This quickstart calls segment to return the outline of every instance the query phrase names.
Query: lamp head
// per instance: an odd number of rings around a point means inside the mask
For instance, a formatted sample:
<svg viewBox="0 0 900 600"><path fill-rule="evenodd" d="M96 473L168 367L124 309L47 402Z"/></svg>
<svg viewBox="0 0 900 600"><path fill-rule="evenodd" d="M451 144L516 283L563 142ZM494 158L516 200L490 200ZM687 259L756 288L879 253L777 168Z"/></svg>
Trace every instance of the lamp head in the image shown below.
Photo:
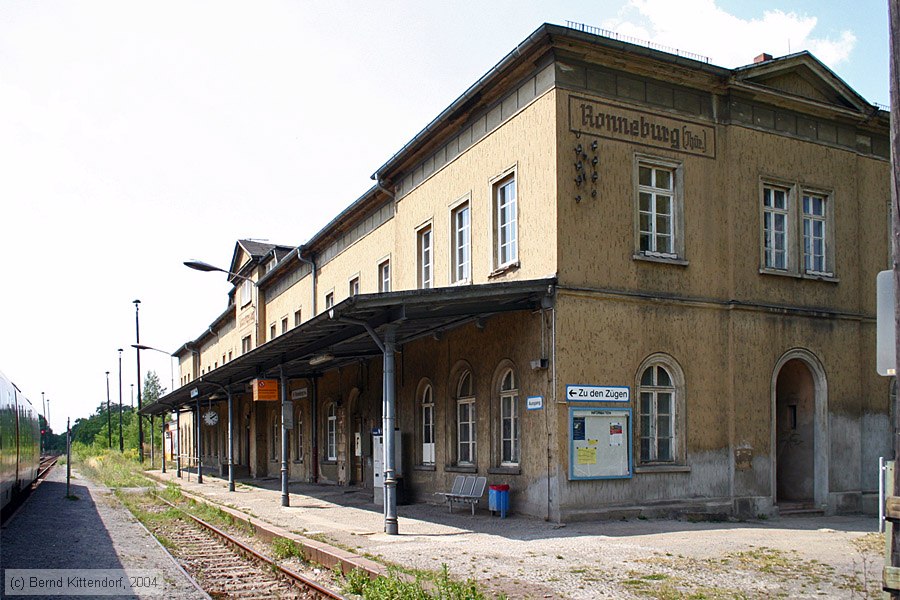
<svg viewBox="0 0 900 600"><path fill-rule="evenodd" d="M184 265L192 269L205 272L211 272L216 271L227 272L225 270L202 261L194 260L190 260L188 261L184 261Z"/></svg>

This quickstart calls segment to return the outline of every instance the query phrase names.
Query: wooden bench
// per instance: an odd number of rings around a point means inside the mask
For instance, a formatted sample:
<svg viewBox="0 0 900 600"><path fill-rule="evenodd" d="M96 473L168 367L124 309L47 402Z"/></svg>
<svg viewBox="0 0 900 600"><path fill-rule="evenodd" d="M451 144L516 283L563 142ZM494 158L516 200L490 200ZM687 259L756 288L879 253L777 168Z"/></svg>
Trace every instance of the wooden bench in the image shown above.
<svg viewBox="0 0 900 600"><path fill-rule="evenodd" d="M448 504L450 512L452 512L453 503L466 504L470 505L472 514L474 517L474 510L484 493L486 485L486 477L466 476L458 475L455 480L450 492L446 493L437 493L437 495L443 495Z"/></svg>

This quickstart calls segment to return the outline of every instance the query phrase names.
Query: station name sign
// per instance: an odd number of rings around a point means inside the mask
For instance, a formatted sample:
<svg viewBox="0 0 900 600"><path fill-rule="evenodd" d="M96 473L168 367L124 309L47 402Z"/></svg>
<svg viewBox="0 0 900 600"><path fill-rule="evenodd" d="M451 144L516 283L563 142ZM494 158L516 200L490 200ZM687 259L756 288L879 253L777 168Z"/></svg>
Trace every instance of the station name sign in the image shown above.
<svg viewBox="0 0 900 600"><path fill-rule="evenodd" d="M716 150L715 129L711 126L652 113L645 112L575 96L569 96L569 122L571 131L620 141L624 141L711 158L715 158Z"/></svg>

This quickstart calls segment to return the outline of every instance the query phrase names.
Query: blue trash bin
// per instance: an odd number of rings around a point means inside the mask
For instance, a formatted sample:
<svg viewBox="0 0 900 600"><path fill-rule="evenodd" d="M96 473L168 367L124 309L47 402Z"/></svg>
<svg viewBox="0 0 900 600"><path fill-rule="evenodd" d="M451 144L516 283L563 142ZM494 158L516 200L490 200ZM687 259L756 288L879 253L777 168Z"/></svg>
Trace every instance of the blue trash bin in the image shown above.
<svg viewBox="0 0 900 600"><path fill-rule="evenodd" d="M501 518L505 518L509 509L509 485L503 484L489 486L489 509L492 514L496 512L500 513Z"/></svg>

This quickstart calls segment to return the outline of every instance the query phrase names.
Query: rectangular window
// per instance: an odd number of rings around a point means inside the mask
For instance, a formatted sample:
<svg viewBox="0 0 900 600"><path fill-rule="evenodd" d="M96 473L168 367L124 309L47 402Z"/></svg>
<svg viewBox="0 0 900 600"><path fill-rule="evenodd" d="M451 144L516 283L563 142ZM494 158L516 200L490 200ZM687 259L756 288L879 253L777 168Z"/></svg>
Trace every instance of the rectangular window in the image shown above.
<svg viewBox="0 0 900 600"><path fill-rule="evenodd" d="M230 362L232 359L232 351L229 351L228 354L228 361Z"/></svg>
<svg viewBox="0 0 900 600"><path fill-rule="evenodd" d="M270 326L270 332L269 341L273 340L276 336L277 332L276 324L272 323Z"/></svg>
<svg viewBox="0 0 900 600"><path fill-rule="evenodd" d="M386 260L378 265L379 277L379 292L383 293L391 291L391 282L390 261Z"/></svg>
<svg viewBox="0 0 900 600"><path fill-rule="evenodd" d="M765 267L770 269L783 270L788 269L788 261L787 250L789 242L788 229L789 218L788 205L788 189L765 185L763 189L764 262Z"/></svg>
<svg viewBox="0 0 900 600"><path fill-rule="evenodd" d="M359 277L355 277L349 281L349 296L354 296L359 294L360 286Z"/></svg>
<svg viewBox="0 0 900 600"><path fill-rule="evenodd" d="M332 403L329 407L327 417L326 430L327 460L332 461L337 461L337 419L336 406Z"/></svg>
<svg viewBox="0 0 900 600"><path fill-rule="evenodd" d="M494 207L494 235L495 257L495 268L500 268L516 262L518 258L517 241L517 192L515 175L513 174L497 182L493 187Z"/></svg>
<svg viewBox="0 0 900 600"><path fill-rule="evenodd" d="M304 459L303 438L303 414L299 407L296 413L293 432L296 446L295 451L295 458L296 462L302 463Z"/></svg>
<svg viewBox="0 0 900 600"><path fill-rule="evenodd" d="M430 225L419 230L417 234L418 274L418 283L420 289L426 289L431 288L433 284L432 277L432 230Z"/></svg>
<svg viewBox="0 0 900 600"><path fill-rule="evenodd" d="M282 318L281 323L281 333L284 334L288 329L288 320L287 316L286 316Z"/></svg>
<svg viewBox="0 0 900 600"><path fill-rule="evenodd" d="M674 169L639 163L638 171L639 187L639 249L641 253L669 258L678 257L675 251L674 186Z"/></svg>
<svg viewBox="0 0 900 600"><path fill-rule="evenodd" d="M471 229L469 204L467 202L453 209L451 216L452 264L451 283L466 282L470 280L471 248Z"/></svg>
<svg viewBox="0 0 900 600"><path fill-rule="evenodd" d="M294 312L294 327L295 327L299 326L302 322L302 313L300 309L299 309Z"/></svg>
<svg viewBox="0 0 900 600"><path fill-rule="evenodd" d="M252 300L253 284L251 280L244 280L241 286L240 294L241 302L241 307L245 306L251 302Z"/></svg>
<svg viewBox="0 0 900 600"><path fill-rule="evenodd" d="M242 338L241 342L242 346L242 355L248 352L252 349L251 340L251 336L248 335Z"/></svg>
<svg viewBox="0 0 900 600"><path fill-rule="evenodd" d="M457 434L458 446L458 464L465 465L469 465L474 464L475 458L476 431L474 398L468 398L458 400L458 418L457 422L458 430Z"/></svg>
<svg viewBox="0 0 900 600"><path fill-rule="evenodd" d="M828 192L803 189L798 184L763 182L761 188L761 251L760 264L763 271L786 273L797 276L824 277L833 277L835 272L833 241L833 206Z"/></svg>
<svg viewBox="0 0 900 600"><path fill-rule="evenodd" d="M820 195L804 192L802 199L803 256L804 260L804 272L818 274L830 274L826 258L826 198Z"/></svg>
<svg viewBox="0 0 900 600"><path fill-rule="evenodd" d="M326 310L332 308L334 304L334 292L330 292L326 294L325 299L325 308Z"/></svg>

